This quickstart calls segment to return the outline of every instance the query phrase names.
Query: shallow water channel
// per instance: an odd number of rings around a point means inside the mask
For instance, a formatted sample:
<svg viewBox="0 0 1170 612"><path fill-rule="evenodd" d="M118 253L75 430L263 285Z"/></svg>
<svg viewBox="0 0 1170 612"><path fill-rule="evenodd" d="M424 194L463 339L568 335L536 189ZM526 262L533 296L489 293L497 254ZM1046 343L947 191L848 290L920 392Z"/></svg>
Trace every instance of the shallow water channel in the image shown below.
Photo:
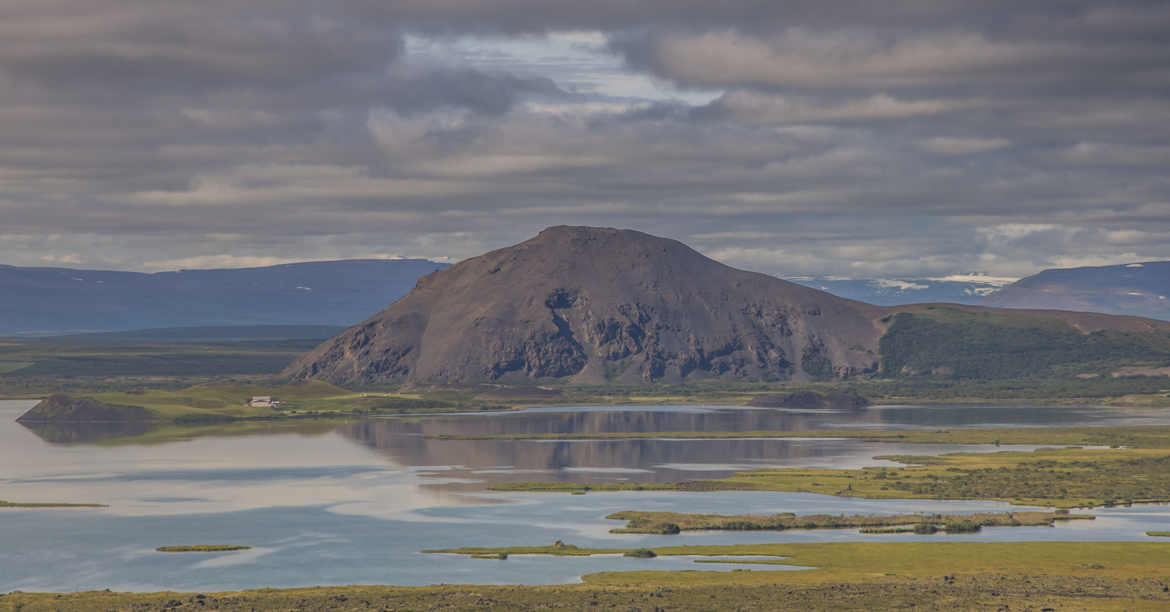
<svg viewBox="0 0 1170 612"><path fill-rule="evenodd" d="M441 440L427 437L440 434L801 430L849 428L928 428L1170 424L1166 413L1091 407L958 405L877 407L858 412L795 411L688 406L547 408L508 413L371 419L251 435L226 435L150 444L105 437L126 432L109 427L29 429L13 421L35 401L0 401L0 500L108 503L103 509L0 509L0 590L212 590L338 584L567 584L590 572L635 569L735 570L736 564L695 565L690 557L514 557L501 561L419 553L421 549L466 546L547 545L558 539L583 547L650 547L663 545L932 539L998 541L1146 539L1145 531L1170 529L1170 506L1096 509L1097 520L1064 522L1055 527L986 528L979 534L941 536L861 535L855 530L792 530L781 532L696 532L673 536L609 534L621 523L604 519L611 511L638 510L733 513L874 513L998 511L1023 508L1000 503L854 499L795 493L744 492L688 493L493 494L485 490L491 483L510 480L571 481L658 481L714 477L757 467L853 467L889 464L874 455L996 450L988 446L882 444L846 439L655 439L578 441ZM211 554L155 553L155 547L176 544L247 544L253 550Z"/></svg>

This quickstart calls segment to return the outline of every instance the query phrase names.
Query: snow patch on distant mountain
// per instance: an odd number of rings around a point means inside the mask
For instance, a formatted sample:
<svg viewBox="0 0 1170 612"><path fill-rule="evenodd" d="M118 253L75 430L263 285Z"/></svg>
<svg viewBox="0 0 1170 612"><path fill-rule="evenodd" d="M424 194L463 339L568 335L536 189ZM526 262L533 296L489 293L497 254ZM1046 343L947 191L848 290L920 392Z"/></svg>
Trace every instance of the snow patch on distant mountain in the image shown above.
<svg viewBox="0 0 1170 612"><path fill-rule="evenodd" d="M913 281L909 281L894 279L875 279L871 282L884 289L894 289L899 291L920 290L930 289L930 285L917 283Z"/></svg>
<svg viewBox="0 0 1170 612"><path fill-rule="evenodd" d="M793 277L788 280L831 293L840 297L881 305L891 305L940 302L970 304L979 303L983 296L988 295L1016 279L1003 277L995 277L982 274L958 274L935 278L898 278L854 279L835 276L807 277Z"/></svg>
<svg viewBox="0 0 1170 612"><path fill-rule="evenodd" d="M994 276L978 273L972 273L968 274L954 274L941 277L934 277L927 279L932 281L946 282L969 283L981 285L1000 287L1016 282L1019 279L1015 277L1008 277Z"/></svg>

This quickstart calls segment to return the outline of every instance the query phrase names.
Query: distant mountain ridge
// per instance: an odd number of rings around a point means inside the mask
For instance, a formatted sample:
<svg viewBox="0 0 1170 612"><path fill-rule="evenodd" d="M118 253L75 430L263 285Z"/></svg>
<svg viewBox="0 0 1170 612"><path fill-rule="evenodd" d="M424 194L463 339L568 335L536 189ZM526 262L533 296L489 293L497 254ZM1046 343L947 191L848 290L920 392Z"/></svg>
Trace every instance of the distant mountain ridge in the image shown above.
<svg viewBox="0 0 1170 612"><path fill-rule="evenodd" d="M961 280L946 278L891 278L847 279L828 277L794 277L786 280L827 292L840 297L885 306L920 303L980 304L983 297L1000 289L1008 281L977 275L971 275Z"/></svg>
<svg viewBox="0 0 1170 612"><path fill-rule="evenodd" d="M978 303L990 306L1016 308L1036 308L1099 312L1170 320L1170 261L1153 261L1118 265L1045 270L1035 275L1027 277L986 296Z"/></svg>
<svg viewBox="0 0 1170 612"><path fill-rule="evenodd" d="M851 279L831 277L794 277L787 280L846 298L882 306L928 303L945 303L1012 308L1095 312L1170 320L1170 261L1150 261L1109 266L1049 269L1013 282L1003 279L979 275L963 275L941 278L887 278Z"/></svg>
<svg viewBox="0 0 1170 612"><path fill-rule="evenodd" d="M1008 310L944 304L883 307L846 299L766 275L735 269L706 257L679 242L631 230L558 225L522 243L474 257L422 278L407 296L303 356L284 372L294 380L321 379L343 385L394 382L449 384L557 379L575 383L678 381L695 379L812 380L871 375L967 377L1010 377L1070 371L1085 364L1111 364L1119 360L1170 361L1170 323L1089 313Z"/></svg>
<svg viewBox="0 0 1170 612"><path fill-rule="evenodd" d="M28 334L48 335L91 332L112 332L159 328L260 325L308 325L347 326L364 319L407 293L419 278L447 265L423 259L389 260L366 259L297 263L255 268L187 270L154 273L9 266L0 264L0 336Z"/></svg>

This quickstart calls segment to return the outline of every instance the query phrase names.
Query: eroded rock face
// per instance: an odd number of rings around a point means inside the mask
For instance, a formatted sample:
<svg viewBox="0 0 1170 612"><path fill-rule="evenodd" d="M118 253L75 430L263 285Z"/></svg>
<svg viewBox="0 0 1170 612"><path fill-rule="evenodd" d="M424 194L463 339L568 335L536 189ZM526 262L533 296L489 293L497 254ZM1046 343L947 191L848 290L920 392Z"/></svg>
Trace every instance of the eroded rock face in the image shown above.
<svg viewBox="0 0 1170 612"><path fill-rule="evenodd" d="M64 394L52 394L19 417L17 421L23 423L95 423L140 422L151 420L151 414L144 407L108 404L89 398L77 398Z"/></svg>
<svg viewBox="0 0 1170 612"><path fill-rule="evenodd" d="M476 257L422 278L411 293L368 320L316 348L285 371L294 379L319 378L342 384L399 381L426 383L459 383L561 379L586 383L609 381L676 381L686 379L796 379L831 378L876 370L881 309L760 274L729 268L677 242L629 230L556 226L523 243Z"/></svg>

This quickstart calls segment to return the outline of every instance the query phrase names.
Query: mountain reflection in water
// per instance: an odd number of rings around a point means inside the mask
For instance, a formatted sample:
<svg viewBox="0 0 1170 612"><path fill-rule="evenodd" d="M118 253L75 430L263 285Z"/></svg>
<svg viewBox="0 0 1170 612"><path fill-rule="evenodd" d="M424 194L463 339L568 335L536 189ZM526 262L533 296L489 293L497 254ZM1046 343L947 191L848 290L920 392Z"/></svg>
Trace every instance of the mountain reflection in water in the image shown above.
<svg viewBox="0 0 1170 612"><path fill-rule="evenodd" d="M581 482L643 481L655 482L718 477L739 471L767 467L853 467L891 464L872 457L900 453L925 454L984 449L974 446L875 443L852 439L724 439L480 440L435 439L439 435L701 432L801 431L854 428L858 429L992 427L1159 424L1168 421L1164 415L1100 407L971 404L942 406L887 406L858 411L795 411L722 407L563 407L502 413L359 419L334 423L323 421L273 423L270 430L282 433L335 431L340 436L387 458L389 464L403 467L442 468L443 486L467 491L497 482L531 480ZM82 444L114 439L119 443L136 444L135 436L149 432L143 424L94 424L28 425L40 438L52 443ZM232 425L208 430L209 435L233 435ZM248 434L263 433L251 425Z"/></svg>

